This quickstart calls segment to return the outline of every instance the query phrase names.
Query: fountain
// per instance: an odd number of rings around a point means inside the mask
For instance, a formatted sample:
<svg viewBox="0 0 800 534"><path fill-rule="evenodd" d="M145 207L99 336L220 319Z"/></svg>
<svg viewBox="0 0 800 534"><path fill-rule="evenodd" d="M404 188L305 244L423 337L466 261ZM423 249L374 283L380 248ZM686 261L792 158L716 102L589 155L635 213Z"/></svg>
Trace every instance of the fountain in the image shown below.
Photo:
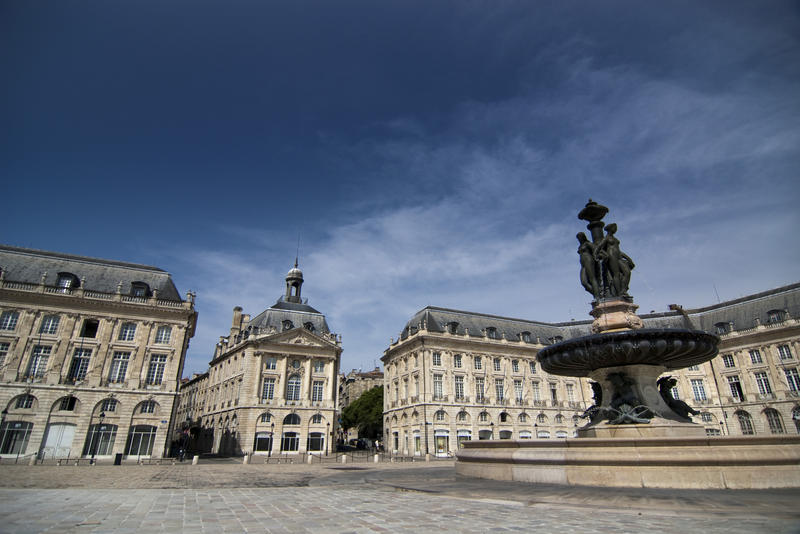
<svg viewBox="0 0 800 534"><path fill-rule="evenodd" d="M540 350L537 357L543 370L553 375L591 378L595 404L583 413L588 423L577 431L577 439L467 441L457 457L456 470L461 475L506 480L580 485L684 488L745 488L800 487L800 436L764 436L706 437L704 427L693 423L690 417L699 413L670 394L676 380L666 373L703 363L717 356L718 337L699 330L645 328L627 288L635 263L620 248L616 225L602 222L609 209L590 199L577 217L588 222L591 241L583 232L577 233L581 284L592 296L592 334L559 342Z"/></svg>

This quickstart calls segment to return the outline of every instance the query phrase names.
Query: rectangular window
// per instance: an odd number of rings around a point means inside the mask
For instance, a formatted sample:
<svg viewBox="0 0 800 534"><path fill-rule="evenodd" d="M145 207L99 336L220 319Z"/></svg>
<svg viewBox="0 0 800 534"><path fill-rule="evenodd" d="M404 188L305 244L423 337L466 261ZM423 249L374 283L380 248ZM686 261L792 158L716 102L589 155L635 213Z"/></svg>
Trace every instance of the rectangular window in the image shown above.
<svg viewBox="0 0 800 534"><path fill-rule="evenodd" d="M691 383L694 399L696 401L703 401L707 400L705 391L703 381L702 379L692 379Z"/></svg>
<svg viewBox="0 0 800 534"><path fill-rule="evenodd" d="M121 326L118 338L119 341L133 341L135 336L136 328L136 323L123 323Z"/></svg>
<svg viewBox="0 0 800 534"><path fill-rule="evenodd" d="M0 316L0 330L7 330L11 331L15 330L18 320L19 316L19 312L9 311L4 311Z"/></svg>
<svg viewBox="0 0 800 534"><path fill-rule="evenodd" d="M160 326L157 330L156 338L154 343L161 344L169 344L171 337L171 326Z"/></svg>
<svg viewBox="0 0 800 534"><path fill-rule="evenodd" d="M68 378L73 381L80 381L84 380L88 371L90 357L92 352L91 349L86 349L76 348L73 357L69 372Z"/></svg>
<svg viewBox="0 0 800 534"><path fill-rule="evenodd" d="M321 402L323 399L323 381L314 381L312 384L312 401L317 402Z"/></svg>
<svg viewBox="0 0 800 534"><path fill-rule="evenodd" d="M762 395L771 395L772 393L771 386L768 379L766 372L756 372L755 377L756 381L759 392Z"/></svg>
<svg viewBox="0 0 800 534"><path fill-rule="evenodd" d="M502 401L504 398L504 381L501 377L495 380L495 390L496 398L498 402Z"/></svg>
<svg viewBox="0 0 800 534"><path fill-rule="evenodd" d="M482 360L480 356L475 356L474 359L474 368L477 370L481 370L482 368Z"/></svg>
<svg viewBox="0 0 800 534"><path fill-rule="evenodd" d="M415 396L419 397L419 378L415 376L414 379L414 386Z"/></svg>
<svg viewBox="0 0 800 534"><path fill-rule="evenodd" d="M28 368L27 377L32 378L42 378L44 375L51 350L51 346L44 346L38 345L34 347L31 359Z"/></svg>
<svg viewBox="0 0 800 534"><path fill-rule="evenodd" d="M535 401L540 401L540 389L539 382L535 381L534 380L531 384L533 399Z"/></svg>
<svg viewBox="0 0 800 534"><path fill-rule="evenodd" d="M570 402L574 402L574 384L568 383L566 385L567 400Z"/></svg>
<svg viewBox="0 0 800 534"><path fill-rule="evenodd" d="M80 337L89 338L95 338L97 334L99 327L99 321L92 319L85 319L82 325Z"/></svg>
<svg viewBox="0 0 800 534"><path fill-rule="evenodd" d="M778 348L780 360L792 360L793 358L790 348L788 345L780 345L782 346L778 346Z"/></svg>
<svg viewBox="0 0 800 534"><path fill-rule="evenodd" d="M275 370L277 366L277 361L275 357L267 357L265 361L265 368L268 370Z"/></svg>
<svg viewBox="0 0 800 534"><path fill-rule="evenodd" d="M10 347L9 343L2 342L4 343L0 343L0 373L2 370Z"/></svg>
<svg viewBox="0 0 800 534"><path fill-rule="evenodd" d="M56 315L50 315L44 317L40 326L39 333L44 334L54 334L57 332L60 321L60 317Z"/></svg>
<svg viewBox="0 0 800 534"><path fill-rule="evenodd" d="M433 374L433 394L434 400L441 400L443 397L443 375L439 374Z"/></svg>
<svg viewBox="0 0 800 534"><path fill-rule="evenodd" d="M529 364L530 373L532 374L536 374L537 370L535 361L530 361Z"/></svg>
<svg viewBox="0 0 800 534"><path fill-rule="evenodd" d="M756 349L749 351L750 358L752 364L758 364L762 363L762 358L760 354L760 351Z"/></svg>
<svg viewBox="0 0 800 534"><path fill-rule="evenodd" d="M458 354L454 355L454 367L457 368L461 368L462 366L462 355Z"/></svg>
<svg viewBox="0 0 800 534"><path fill-rule="evenodd" d="M127 369L130 357L130 352L115 352L113 356L109 378L109 383L121 383L125 381Z"/></svg>
<svg viewBox="0 0 800 534"><path fill-rule="evenodd" d="M557 403L558 402L557 391L557 385L554 383L550 383L550 387L551 397L553 403Z"/></svg>
<svg viewBox="0 0 800 534"><path fill-rule="evenodd" d="M154 354L151 357L146 379L146 385L160 385L162 382L167 356L165 355Z"/></svg>
<svg viewBox="0 0 800 534"><path fill-rule="evenodd" d="M441 366L441 353L437 352L432 353L433 365L435 366Z"/></svg>
<svg viewBox="0 0 800 534"><path fill-rule="evenodd" d="M516 401L521 404L523 401L523 390L522 381L520 380L515 380L514 383L514 389Z"/></svg>
<svg viewBox="0 0 800 534"><path fill-rule="evenodd" d="M687 370L692 371L699 371L699 366L697 365L692 365L688 367L687 366Z"/></svg>
<svg viewBox="0 0 800 534"><path fill-rule="evenodd" d="M275 378L267 377L263 380L262 395L262 401L271 400L274 398L275 384Z"/></svg>
<svg viewBox="0 0 800 534"><path fill-rule="evenodd" d="M324 372L325 364L324 360L315 360L313 364L313 372L316 373L322 373Z"/></svg>
<svg viewBox="0 0 800 534"><path fill-rule="evenodd" d="M784 370L788 385L790 391L795 392L800 392L800 375L795 367L790 369L786 369Z"/></svg>
<svg viewBox="0 0 800 534"><path fill-rule="evenodd" d="M723 355L722 357L723 363L725 368L734 368L735 366L735 361L733 356L731 355Z"/></svg>
<svg viewBox="0 0 800 534"><path fill-rule="evenodd" d="M519 364L518 360L512 360L512 372L514 373L518 373L519 371Z"/></svg>
<svg viewBox="0 0 800 534"><path fill-rule="evenodd" d="M462 400L464 397L464 376L454 376L454 392L456 400Z"/></svg>
<svg viewBox="0 0 800 534"><path fill-rule="evenodd" d="M475 377L476 395L476 400L481 403L484 399L485 392L484 391L484 377Z"/></svg>
<svg viewBox="0 0 800 534"><path fill-rule="evenodd" d="M494 371L501 371L501 361L499 358L495 358L493 361L493 367Z"/></svg>
<svg viewBox="0 0 800 534"><path fill-rule="evenodd" d="M729 386L730 391L732 396L734 400L740 402L744 400L743 390L738 376L728 376L727 379Z"/></svg>

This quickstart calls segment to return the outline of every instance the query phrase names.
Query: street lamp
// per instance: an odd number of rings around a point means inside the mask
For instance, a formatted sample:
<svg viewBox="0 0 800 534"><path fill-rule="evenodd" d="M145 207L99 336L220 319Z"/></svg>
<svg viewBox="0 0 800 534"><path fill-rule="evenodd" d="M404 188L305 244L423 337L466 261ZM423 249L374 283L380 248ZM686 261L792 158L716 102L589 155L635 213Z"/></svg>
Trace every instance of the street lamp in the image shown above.
<svg viewBox="0 0 800 534"><path fill-rule="evenodd" d="M275 424L276 423L272 422L270 428L271 428L270 435L270 446L268 452L268 458L271 458L271 454L274 444L274 428Z"/></svg>
<svg viewBox="0 0 800 534"><path fill-rule="evenodd" d="M94 440L92 451L91 463L95 465L95 456L98 446L98 436L100 429L100 424L101 426L105 417L105 413L101 411L99 415L99 424L95 425Z"/></svg>
<svg viewBox="0 0 800 534"><path fill-rule="evenodd" d="M330 422L326 422L326 436L325 440L326 446L326 452L325 450L326 457L329 453L329 442L332 436L330 432Z"/></svg>

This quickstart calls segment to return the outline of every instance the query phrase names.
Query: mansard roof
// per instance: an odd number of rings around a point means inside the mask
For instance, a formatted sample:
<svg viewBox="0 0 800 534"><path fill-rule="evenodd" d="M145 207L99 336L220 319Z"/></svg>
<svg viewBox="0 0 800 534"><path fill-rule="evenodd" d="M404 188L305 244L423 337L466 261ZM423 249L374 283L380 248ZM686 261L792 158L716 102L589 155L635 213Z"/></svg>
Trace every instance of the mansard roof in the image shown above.
<svg viewBox="0 0 800 534"><path fill-rule="evenodd" d="M282 297L273 306L262 312L254 318L249 321L248 328L256 328L260 331L267 331L273 328L279 332L283 330L284 321L290 320L295 328L310 323L314 326L314 332L326 333L330 332L325 316L305 302L291 302Z"/></svg>
<svg viewBox="0 0 800 534"><path fill-rule="evenodd" d="M785 312L790 317L800 317L800 282L702 308L684 310L691 320L689 325L680 311L640 315L646 328L682 328L699 329L711 333L716 333L715 324L733 322L735 330L755 327L757 319L761 324L769 324L771 311ZM431 332L446 332L449 324L454 324L456 335L464 335L468 329L470 336L483 336L487 328L495 328L499 340L504 336L510 341L518 341L522 332L529 332L532 342L550 344L558 337L564 340L590 334L591 320L581 321L549 323L429 306L417 312L405 326L400 336L401 341L416 333L423 323Z"/></svg>
<svg viewBox="0 0 800 534"><path fill-rule="evenodd" d="M34 284L41 284L43 273L47 273L43 284L56 287L60 273L70 273L79 280L83 280L82 287L87 290L103 293L115 293L121 282L122 292L128 294L131 290L131 283L142 282L148 285L150 291L157 290L159 299L178 301L182 300L168 272L152 266L53 252L4 245L0 245L0 266L5 280Z"/></svg>

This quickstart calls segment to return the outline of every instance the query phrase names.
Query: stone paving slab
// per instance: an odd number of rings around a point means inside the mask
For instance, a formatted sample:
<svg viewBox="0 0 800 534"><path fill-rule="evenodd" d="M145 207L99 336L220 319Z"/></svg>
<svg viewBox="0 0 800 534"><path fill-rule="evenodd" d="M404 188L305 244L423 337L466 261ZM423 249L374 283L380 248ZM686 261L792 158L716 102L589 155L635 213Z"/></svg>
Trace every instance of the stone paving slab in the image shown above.
<svg viewBox="0 0 800 534"><path fill-rule="evenodd" d="M123 466L0 466L0 528L0 532L311 532L421 532L433 529L449 532L496 532L564 529L568 532L736 532L800 533L800 490L729 491L725 490L702 491L575 487L501 482L456 476L451 464L390 464L339 466L211 464L207 465Z"/></svg>

